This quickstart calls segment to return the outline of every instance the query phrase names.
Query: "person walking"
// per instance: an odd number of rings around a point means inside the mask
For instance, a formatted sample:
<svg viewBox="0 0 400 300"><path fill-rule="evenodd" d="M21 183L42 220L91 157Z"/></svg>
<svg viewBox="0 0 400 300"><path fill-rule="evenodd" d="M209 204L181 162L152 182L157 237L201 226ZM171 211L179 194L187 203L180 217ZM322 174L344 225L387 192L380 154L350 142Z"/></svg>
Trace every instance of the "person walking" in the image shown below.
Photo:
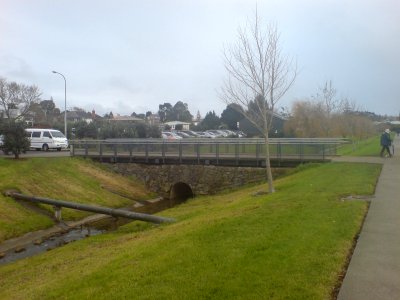
<svg viewBox="0 0 400 300"><path fill-rule="evenodd" d="M390 150L389 146L390 148L392 141L390 135L390 131L389 129L385 129L385 130L382 134L380 139L380 143L382 147L381 150L380 155L382 158L385 151L388 153L389 157L392 157Z"/></svg>

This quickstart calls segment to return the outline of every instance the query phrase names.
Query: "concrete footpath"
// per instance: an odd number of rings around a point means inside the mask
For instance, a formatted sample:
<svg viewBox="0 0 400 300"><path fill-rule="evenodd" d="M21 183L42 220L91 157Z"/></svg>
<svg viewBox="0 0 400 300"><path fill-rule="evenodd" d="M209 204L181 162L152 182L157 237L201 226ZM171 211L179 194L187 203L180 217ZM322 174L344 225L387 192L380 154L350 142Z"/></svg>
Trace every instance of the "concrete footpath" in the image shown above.
<svg viewBox="0 0 400 300"><path fill-rule="evenodd" d="M371 162L383 162L383 168L376 189L375 196L371 203L369 210L344 280L338 296L338 300L369 300L400 299L400 153L395 153L394 157L390 158L371 158ZM394 141L395 150L400 151L400 138L396 137ZM363 158L355 158L355 162ZM337 160L344 160L344 158Z"/></svg>

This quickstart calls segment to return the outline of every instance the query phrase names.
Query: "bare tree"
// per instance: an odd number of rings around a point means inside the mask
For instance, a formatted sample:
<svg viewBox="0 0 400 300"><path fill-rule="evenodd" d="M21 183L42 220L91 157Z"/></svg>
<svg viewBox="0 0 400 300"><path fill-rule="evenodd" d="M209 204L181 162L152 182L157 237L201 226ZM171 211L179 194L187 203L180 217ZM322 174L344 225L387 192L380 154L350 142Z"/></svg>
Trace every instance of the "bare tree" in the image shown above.
<svg viewBox="0 0 400 300"><path fill-rule="evenodd" d="M327 80L324 87L319 89L322 91L322 100L325 107L328 118L331 116L332 112L336 111L340 106L340 102L341 101L336 98L337 91L335 87L334 89L331 79L328 84Z"/></svg>
<svg viewBox="0 0 400 300"><path fill-rule="evenodd" d="M291 116L285 124L285 133L297 137L341 137L354 139L360 139L371 136L374 133L372 121L364 114L361 111L354 101L344 98L340 100L333 99L334 105L329 105L330 108L327 107L327 102L322 100L328 98L322 98L318 100L305 100L293 102Z"/></svg>
<svg viewBox="0 0 400 300"><path fill-rule="evenodd" d="M0 78L0 109L3 111L4 117L8 119L8 121L13 121L21 119L28 113L33 103L37 103L39 101L40 93L38 87L34 86L29 86L21 84L14 82L8 82L5 78Z"/></svg>
<svg viewBox="0 0 400 300"><path fill-rule="evenodd" d="M239 28L238 33L238 39L236 43L224 49L224 65L227 73L227 77L221 90L220 97L227 105L236 104L241 108L241 112L262 134L265 140L265 152L266 170L268 182L268 188L270 193L274 192L273 181L270 162L269 143L269 133L276 103L282 98L294 82L297 75L297 68L293 60L283 54L280 45L280 35L275 24L270 24L264 28L261 26L259 17L256 9L254 20L244 28Z"/></svg>
<svg viewBox="0 0 400 300"><path fill-rule="evenodd" d="M330 137L333 125L331 124L332 118L332 114L333 114L341 110L341 108L343 105L342 101L336 97L337 91L333 85L331 80L325 82L324 86L319 88L319 92L314 96L311 97L316 101L316 105L320 106L325 116L324 121L320 124L323 128L325 136Z"/></svg>
<svg viewBox="0 0 400 300"><path fill-rule="evenodd" d="M295 101L292 105L292 110L291 117L285 123L285 132L290 135L305 138L320 137L324 136L325 130L322 124L326 123L326 117L325 112L322 107L321 103L317 102L313 102L309 100L303 100L301 101Z"/></svg>

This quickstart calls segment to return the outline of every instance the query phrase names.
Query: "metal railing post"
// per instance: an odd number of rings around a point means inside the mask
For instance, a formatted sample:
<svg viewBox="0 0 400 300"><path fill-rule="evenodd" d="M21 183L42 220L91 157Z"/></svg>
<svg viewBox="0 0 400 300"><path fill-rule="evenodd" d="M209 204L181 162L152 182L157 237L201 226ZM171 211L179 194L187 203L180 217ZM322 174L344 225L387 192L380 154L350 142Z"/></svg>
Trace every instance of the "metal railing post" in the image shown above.
<svg viewBox="0 0 400 300"><path fill-rule="evenodd" d="M304 160L304 145L302 144L300 144L300 161L303 162Z"/></svg>
<svg viewBox="0 0 400 300"><path fill-rule="evenodd" d="M179 154L179 161L181 165L182 162L182 144L181 140L179 140L179 144L178 148Z"/></svg>
<svg viewBox="0 0 400 300"><path fill-rule="evenodd" d="M162 155L163 163L165 163L165 149L166 145L164 141L163 140L162 147Z"/></svg>
<svg viewBox="0 0 400 300"><path fill-rule="evenodd" d="M218 166L219 162L219 143L216 143L216 163Z"/></svg>
<svg viewBox="0 0 400 300"><path fill-rule="evenodd" d="M149 145L147 142L145 145L145 160L147 164L149 161L149 151L148 147L149 149Z"/></svg>
<svg viewBox="0 0 400 300"><path fill-rule="evenodd" d="M103 145L100 141L99 146L99 153L100 159L102 162L103 158Z"/></svg>
<svg viewBox="0 0 400 300"><path fill-rule="evenodd" d="M260 149L260 146L258 142L256 144L256 164L258 167L259 163Z"/></svg>
<svg viewBox="0 0 400 300"><path fill-rule="evenodd" d="M235 161L236 165L239 165L239 145L237 142L235 145Z"/></svg>
<svg viewBox="0 0 400 300"><path fill-rule="evenodd" d="M199 165L200 163L200 145L198 142L196 145L197 150L196 148L197 154L197 161Z"/></svg>

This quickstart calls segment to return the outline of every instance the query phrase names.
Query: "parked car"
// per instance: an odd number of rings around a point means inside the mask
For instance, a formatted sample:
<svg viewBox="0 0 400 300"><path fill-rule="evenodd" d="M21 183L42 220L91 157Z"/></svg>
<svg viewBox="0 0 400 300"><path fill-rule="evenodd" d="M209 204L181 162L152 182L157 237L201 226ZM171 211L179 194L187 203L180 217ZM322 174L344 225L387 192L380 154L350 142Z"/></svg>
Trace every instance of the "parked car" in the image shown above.
<svg viewBox="0 0 400 300"><path fill-rule="evenodd" d="M68 149L68 141L66 137L59 130L51 129L34 129L26 129L27 136L31 143L30 148L33 149L46 151L50 149L57 149L57 151L61 151L61 149Z"/></svg>
<svg viewBox="0 0 400 300"><path fill-rule="evenodd" d="M239 138L245 138L247 136L244 132L240 131L237 131L236 134L237 134Z"/></svg>
<svg viewBox="0 0 400 300"><path fill-rule="evenodd" d="M4 143L4 139L3 135L0 135L0 151L1 149L4 153L4 154L8 154L6 153L5 153L3 147Z"/></svg>
<svg viewBox="0 0 400 300"><path fill-rule="evenodd" d="M207 130L206 132L209 134L213 135L213 138L218 138L225 137L225 133L224 133L219 130Z"/></svg>
<svg viewBox="0 0 400 300"><path fill-rule="evenodd" d="M178 139L182 139L182 137L178 135L173 132L162 132L162 138L165 139L174 140Z"/></svg>
<svg viewBox="0 0 400 300"><path fill-rule="evenodd" d="M173 133L183 138L188 138L192 137L190 135L186 133L181 131L178 131Z"/></svg>
<svg viewBox="0 0 400 300"><path fill-rule="evenodd" d="M207 132L198 132L196 133L200 136L198 137L205 138L215 138L216 136L211 133Z"/></svg>
<svg viewBox="0 0 400 300"><path fill-rule="evenodd" d="M183 130L180 132L182 132L190 136L190 138L195 138L200 137L199 134L193 131L189 130Z"/></svg>

